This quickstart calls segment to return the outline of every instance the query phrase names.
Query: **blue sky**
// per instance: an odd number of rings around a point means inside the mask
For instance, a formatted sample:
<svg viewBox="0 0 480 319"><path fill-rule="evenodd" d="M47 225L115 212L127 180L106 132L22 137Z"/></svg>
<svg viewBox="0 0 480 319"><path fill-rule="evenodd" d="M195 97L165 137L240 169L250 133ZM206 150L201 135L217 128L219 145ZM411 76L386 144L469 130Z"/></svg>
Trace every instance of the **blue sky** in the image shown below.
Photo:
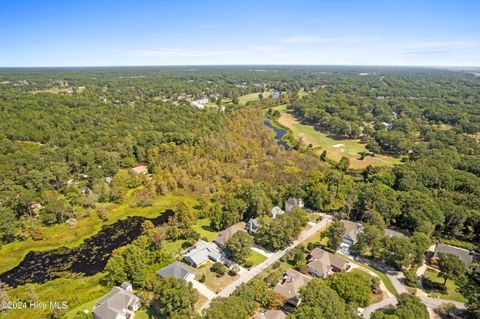
<svg viewBox="0 0 480 319"><path fill-rule="evenodd" d="M188 65L221 64L326 64L480 66L480 0L435 0L397 1L327 0L255 1L245 0L201 1L83 0L48 0L40 1L0 0L0 66L99 66L122 65Z"/></svg>

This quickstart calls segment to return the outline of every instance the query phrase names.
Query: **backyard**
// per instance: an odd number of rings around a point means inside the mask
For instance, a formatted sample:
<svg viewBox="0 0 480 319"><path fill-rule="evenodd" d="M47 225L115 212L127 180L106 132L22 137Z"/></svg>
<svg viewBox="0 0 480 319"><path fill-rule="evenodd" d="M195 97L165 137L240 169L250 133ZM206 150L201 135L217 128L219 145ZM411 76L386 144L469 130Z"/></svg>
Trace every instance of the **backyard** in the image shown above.
<svg viewBox="0 0 480 319"><path fill-rule="evenodd" d="M422 282L424 290L432 297L446 299L454 301L465 302L465 298L463 296L458 290L458 285L452 280L447 280L446 285L443 285L444 279L438 276L439 271L435 270L429 267L424 274L424 278Z"/></svg>

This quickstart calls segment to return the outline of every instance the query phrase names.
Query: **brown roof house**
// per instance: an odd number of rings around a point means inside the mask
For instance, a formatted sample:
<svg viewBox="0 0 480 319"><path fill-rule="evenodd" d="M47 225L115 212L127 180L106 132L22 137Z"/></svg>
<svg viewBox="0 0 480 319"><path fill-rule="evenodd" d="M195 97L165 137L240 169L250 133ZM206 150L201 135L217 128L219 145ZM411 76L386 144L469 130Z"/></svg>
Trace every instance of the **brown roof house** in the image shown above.
<svg viewBox="0 0 480 319"><path fill-rule="evenodd" d="M130 283L125 282L119 287L115 286L110 293L98 300L92 311L95 319L133 319L136 311L140 308L141 302L139 298L132 293L132 287Z"/></svg>
<svg viewBox="0 0 480 319"><path fill-rule="evenodd" d="M138 166L131 168L132 171L137 174L141 174L145 175L148 174L148 168L145 166L142 165Z"/></svg>
<svg viewBox="0 0 480 319"><path fill-rule="evenodd" d="M341 258L324 250L319 248L316 248L310 253L307 266L309 273L317 277L324 278L331 274L333 272L341 272L347 270L350 266L348 262Z"/></svg>
<svg viewBox="0 0 480 319"><path fill-rule="evenodd" d="M344 236L343 237L343 243L350 246L356 243L358 238L358 235L361 233L362 229L361 224L346 220L342 220L343 225L344 224L346 231Z"/></svg>
<svg viewBox="0 0 480 319"><path fill-rule="evenodd" d="M218 233L218 235L214 242L221 248L224 249L227 241L236 233L239 231L244 231L244 229L238 225L234 225Z"/></svg>
<svg viewBox="0 0 480 319"><path fill-rule="evenodd" d="M301 301L300 294L300 289L311 281L311 278L297 271L292 269L288 269L285 274L281 282L278 283L273 289L284 298L285 298L287 302L295 307L299 305Z"/></svg>
<svg viewBox="0 0 480 319"><path fill-rule="evenodd" d="M465 264L467 268L471 268L473 261L473 254L469 251L468 250L452 246L440 243L438 243L435 247L434 255L431 259L431 263L435 264L438 262L439 256L440 253L447 254L451 254L455 255Z"/></svg>

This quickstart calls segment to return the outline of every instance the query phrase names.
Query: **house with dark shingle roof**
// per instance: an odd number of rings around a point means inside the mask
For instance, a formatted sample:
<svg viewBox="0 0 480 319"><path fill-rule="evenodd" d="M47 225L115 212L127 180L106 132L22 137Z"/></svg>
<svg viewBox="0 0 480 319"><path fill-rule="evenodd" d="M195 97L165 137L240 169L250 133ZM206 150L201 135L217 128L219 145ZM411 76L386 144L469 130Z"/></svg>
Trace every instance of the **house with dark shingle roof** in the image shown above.
<svg viewBox="0 0 480 319"><path fill-rule="evenodd" d="M440 253L447 254L452 254L456 256L465 264L467 268L471 268L473 261L473 253L472 253L468 250L461 248L453 246L440 243L437 243L435 247L434 255L431 259L431 263L435 264L438 262L439 256Z"/></svg>
<svg viewBox="0 0 480 319"><path fill-rule="evenodd" d="M185 281L190 281L194 279L195 273L187 266L180 262L176 261L169 265L164 267L157 271L157 275L164 278L170 277L174 277L180 279L187 280Z"/></svg>
<svg viewBox="0 0 480 319"><path fill-rule="evenodd" d="M132 287L130 283L125 282L119 287L115 286L110 293L98 300L92 311L95 319L133 319L136 311L140 308L141 302L139 298L132 293Z"/></svg>

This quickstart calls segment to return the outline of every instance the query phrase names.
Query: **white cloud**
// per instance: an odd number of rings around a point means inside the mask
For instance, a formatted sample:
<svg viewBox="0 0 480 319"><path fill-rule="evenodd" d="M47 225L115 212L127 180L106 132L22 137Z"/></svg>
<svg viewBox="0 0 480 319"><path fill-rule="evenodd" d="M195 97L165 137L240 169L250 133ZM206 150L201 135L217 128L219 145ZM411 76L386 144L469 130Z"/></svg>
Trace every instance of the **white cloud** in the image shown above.
<svg viewBox="0 0 480 319"><path fill-rule="evenodd" d="M300 35L298 36L287 37L279 39L279 42L284 43L290 44L295 43L325 43L346 42L359 42L378 39L378 37L365 37L357 36L335 37L324 37L308 35Z"/></svg>

